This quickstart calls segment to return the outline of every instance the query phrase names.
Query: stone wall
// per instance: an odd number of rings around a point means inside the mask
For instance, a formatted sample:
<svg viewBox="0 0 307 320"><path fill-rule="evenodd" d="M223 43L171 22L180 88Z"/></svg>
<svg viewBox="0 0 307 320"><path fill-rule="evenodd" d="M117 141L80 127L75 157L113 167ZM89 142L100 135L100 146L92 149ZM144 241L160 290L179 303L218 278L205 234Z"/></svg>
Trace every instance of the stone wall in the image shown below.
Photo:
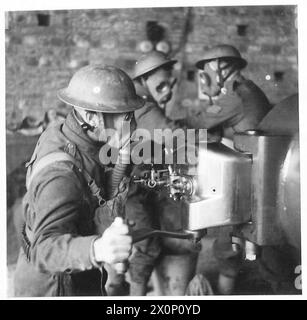
<svg viewBox="0 0 307 320"><path fill-rule="evenodd" d="M295 6L248 6L242 7L146 8L53 11L45 11L9 12L6 17L6 116L8 129L19 125L25 116L32 116L41 120L45 111L51 107L64 112L66 107L56 98L56 91L67 85L70 77L78 68L89 63L100 63L115 64L130 73L136 59L140 54L139 46L142 41L147 39L146 26L155 22L165 29L165 39L171 43L173 53L180 62L177 66L177 70L183 82L184 90L180 90L178 101L186 105L197 104L197 79L194 64L209 46L221 43L228 43L237 46L249 63L244 73L259 85L266 92L272 104L297 91L297 47L296 10Z"/></svg>

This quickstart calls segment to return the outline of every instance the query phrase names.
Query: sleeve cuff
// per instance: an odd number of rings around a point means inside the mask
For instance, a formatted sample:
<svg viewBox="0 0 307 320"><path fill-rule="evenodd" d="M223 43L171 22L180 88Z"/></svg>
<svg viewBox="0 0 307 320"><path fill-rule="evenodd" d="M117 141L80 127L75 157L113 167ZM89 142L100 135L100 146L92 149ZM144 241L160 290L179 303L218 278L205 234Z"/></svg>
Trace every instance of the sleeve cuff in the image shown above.
<svg viewBox="0 0 307 320"><path fill-rule="evenodd" d="M90 260L93 266L98 269L101 269L103 265L103 262L98 262L95 257L94 248L94 242L101 236L96 236L98 237L93 238L91 242L90 249Z"/></svg>

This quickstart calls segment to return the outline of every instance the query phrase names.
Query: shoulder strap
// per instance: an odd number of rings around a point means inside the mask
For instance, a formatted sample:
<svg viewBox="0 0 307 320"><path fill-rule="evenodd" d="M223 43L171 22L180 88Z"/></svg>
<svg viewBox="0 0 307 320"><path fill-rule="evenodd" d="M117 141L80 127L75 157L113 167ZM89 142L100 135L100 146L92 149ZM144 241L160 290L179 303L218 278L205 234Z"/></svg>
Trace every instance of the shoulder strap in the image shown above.
<svg viewBox="0 0 307 320"><path fill-rule="evenodd" d="M75 165L77 166L77 161L71 156L67 153L63 152L56 152L48 154L37 161L32 166L30 174L27 177L26 187L29 189L29 187L35 176L42 170L46 167L56 162L63 161L67 161L71 162Z"/></svg>
<svg viewBox="0 0 307 320"><path fill-rule="evenodd" d="M86 170L81 167L79 162L75 158L69 154L65 152L55 152L48 154L37 161L31 169L29 175L27 175L26 184L27 189L29 189L31 183L36 175L42 170L46 167L56 162L63 161L68 161L74 164L77 168L83 175L89 187L91 192L97 199L100 206L104 204L105 202L101 195L101 189L97 185L95 181Z"/></svg>

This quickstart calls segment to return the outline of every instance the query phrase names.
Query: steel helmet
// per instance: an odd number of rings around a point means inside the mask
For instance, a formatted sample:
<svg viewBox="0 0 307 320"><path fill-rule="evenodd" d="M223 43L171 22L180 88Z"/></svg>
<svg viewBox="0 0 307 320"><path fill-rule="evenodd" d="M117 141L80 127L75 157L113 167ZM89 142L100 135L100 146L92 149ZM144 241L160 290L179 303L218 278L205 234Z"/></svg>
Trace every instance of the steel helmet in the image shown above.
<svg viewBox="0 0 307 320"><path fill-rule="evenodd" d="M210 61L213 60L221 58L230 59L236 60L239 69L243 69L247 65L247 61L241 57L241 55L238 50L234 47L230 45L229 45L221 44L223 45L218 45L213 47L206 52L203 58L204 59L199 60L195 65L197 68L202 70L205 64Z"/></svg>
<svg viewBox="0 0 307 320"><path fill-rule="evenodd" d="M125 72L118 68L112 66L96 65L89 65L82 68L75 73L71 79L67 88L62 89L58 91L58 98L67 104L96 112L115 113L121 113L130 112L140 108L144 105L143 99L136 94L135 88L133 82Z"/></svg>
<svg viewBox="0 0 307 320"><path fill-rule="evenodd" d="M168 58L163 52L157 51L151 51L151 52L144 54L136 61L133 80L135 80L144 75L150 72L163 66L165 66L169 65L169 66L173 65L178 61Z"/></svg>

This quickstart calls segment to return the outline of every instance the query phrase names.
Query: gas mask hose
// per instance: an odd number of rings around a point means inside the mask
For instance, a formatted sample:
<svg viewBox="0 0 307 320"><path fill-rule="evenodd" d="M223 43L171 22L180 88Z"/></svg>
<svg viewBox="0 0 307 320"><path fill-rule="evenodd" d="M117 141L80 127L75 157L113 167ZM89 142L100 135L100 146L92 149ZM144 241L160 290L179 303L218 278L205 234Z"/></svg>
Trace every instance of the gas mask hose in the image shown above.
<svg viewBox="0 0 307 320"><path fill-rule="evenodd" d="M117 161L113 169L111 181L111 190L110 194L112 198L116 196L117 189L123 177L127 174L127 170L129 166L130 162L130 140L128 140L126 144L119 150Z"/></svg>

